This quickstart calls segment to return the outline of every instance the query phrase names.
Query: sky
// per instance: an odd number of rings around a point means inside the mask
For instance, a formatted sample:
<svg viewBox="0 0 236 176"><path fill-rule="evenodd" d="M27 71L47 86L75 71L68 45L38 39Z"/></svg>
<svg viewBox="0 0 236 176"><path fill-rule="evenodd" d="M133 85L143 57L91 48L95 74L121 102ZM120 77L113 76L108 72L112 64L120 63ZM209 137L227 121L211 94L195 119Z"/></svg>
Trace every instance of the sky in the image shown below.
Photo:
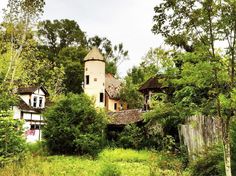
<svg viewBox="0 0 236 176"><path fill-rule="evenodd" d="M154 8L157 4L159 0L88 0L45 0L46 4L42 20L47 19L53 20L54 19L69 19L77 21L81 29L85 32L88 37L92 37L96 35L108 38L114 45L116 44L123 43L125 49L129 51L129 60L124 62L119 66L118 71L121 77L125 76L126 72L134 66L139 64L141 62L141 58L145 56L149 49L161 46L165 42L158 36L153 34L151 30L153 23L152 19L154 15ZM0 8L2 9L7 5L7 0L0 0ZM0 21L2 17L2 13L0 13Z"/></svg>

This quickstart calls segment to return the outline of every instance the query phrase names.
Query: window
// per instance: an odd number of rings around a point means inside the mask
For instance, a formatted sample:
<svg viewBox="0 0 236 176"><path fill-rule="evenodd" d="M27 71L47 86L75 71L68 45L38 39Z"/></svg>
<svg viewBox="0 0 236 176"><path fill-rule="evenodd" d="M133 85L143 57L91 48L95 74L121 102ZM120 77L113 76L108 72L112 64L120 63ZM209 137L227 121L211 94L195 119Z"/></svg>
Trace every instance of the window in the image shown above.
<svg viewBox="0 0 236 176"><path fill-rule="evenodd" d="M39 97L39 107L42 108L43 106L43 97Z"/></svg>
<svg viewBox="0 0 236 176"><path fill-rule="evenodd" d="M120 108L122 111L123 107L123 104L120 104Z"/></svg>
<svg viewBox="0 0 236 176"><path fill-rule="evenodd" d="M117 103L114 103L114 110L117 110Z"/></svg>
<svg viewBox="0 0 236 176"><path fill-rule="evenodd" d="M86 85L90 84L89 83L89 75L86 75Z"/></svg>
<svg viewBox="0 0 236 176"><path fill-rule="evenodd" d="M30 126L30 130L39 130L40 129L40 125L38 124L31 124Z"/></svg>
<svg viewBox="0 0 236 176"><path fill-rule="evenodd" d="M37 107L37 98L38 97L34 96L33 101L33 107Z"/></svg>
<svg viewBox="0 0 236 176"><path fill-rule="evenodd" d="M95 83L97 80L97 78L94 78Z"/></svg>
<svg viewBox="0 0 236 176"><path fill-rule="evenodd" d="M104 100L104 93L100 93L100 102L103 102Z"/></svg>

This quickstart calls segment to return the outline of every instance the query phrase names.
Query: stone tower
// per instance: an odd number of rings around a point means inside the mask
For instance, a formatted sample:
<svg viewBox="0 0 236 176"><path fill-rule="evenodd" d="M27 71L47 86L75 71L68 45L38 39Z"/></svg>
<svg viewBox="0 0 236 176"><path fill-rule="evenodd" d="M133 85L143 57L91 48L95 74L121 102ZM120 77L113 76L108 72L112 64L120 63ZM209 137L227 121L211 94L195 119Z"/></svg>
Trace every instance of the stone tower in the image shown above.
<svg viewBox="0 0 236 176"><path fill-rule="evenodd" d="M89 95L90 97L94 98L96 108L97 107L105 108L105 61L102 55L98 49L94 47L87 55L84 59L85 64L84 67L84 90L85 94Z"/></svg>

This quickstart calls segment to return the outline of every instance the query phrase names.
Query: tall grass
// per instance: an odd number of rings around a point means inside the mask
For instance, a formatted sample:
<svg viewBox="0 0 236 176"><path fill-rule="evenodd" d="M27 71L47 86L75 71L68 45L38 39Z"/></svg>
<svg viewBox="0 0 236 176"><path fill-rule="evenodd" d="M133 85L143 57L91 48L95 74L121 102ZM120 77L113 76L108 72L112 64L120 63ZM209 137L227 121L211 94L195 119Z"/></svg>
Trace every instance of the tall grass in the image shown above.
<svg viewBox="0 0 236 176"><path fill-rule="evenodd" d="M128 162L144 162L148 161L148 160L152 155L156 155L155 154L149 151L145 151L145 150L138 151L130 149L114 148L116 149L105 149L98 155L99 159L99 160L103 160L113 162L123 162L121 161Z"/></svg>
<svg viewBox="0 0 236 176"><path fill-rule="evenodd" d="M176 167L179 166L180 162L175 156L166 158L164 153L156 153L144 150L138 151L127 149L104 149L99 155L97 159L93 159L85 157L73 156L44 156L28 154L26 158L27 159L20 163L13 163L6 166L0 169L0 176L67 176L111 176L161 176L172 176L187 175L187 173L183 173ZM37 148L35 145L32 150L35 152L33 149Z"/></svg>

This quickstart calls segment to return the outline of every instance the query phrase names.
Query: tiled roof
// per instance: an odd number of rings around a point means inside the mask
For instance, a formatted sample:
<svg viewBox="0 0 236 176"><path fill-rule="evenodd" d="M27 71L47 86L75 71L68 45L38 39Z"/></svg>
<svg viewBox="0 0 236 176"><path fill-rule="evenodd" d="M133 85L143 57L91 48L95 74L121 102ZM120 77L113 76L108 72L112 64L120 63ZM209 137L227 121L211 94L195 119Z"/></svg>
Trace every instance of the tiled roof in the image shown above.
<svg viewBox="0 0 236 176"><path fill-rule="evenodd" d="M47 90L42 86L31 86L29 87L22 87L17 89L17 93L20 94L30 94L34 93L37 89L41 88L44 92L47 97L49 94Z"/></svg>
<svg viewBox="0 0 236 176"><path fill-rule="evenodd" d="M93 49L88 53L84 59L84 61L93 60L99 60L104 61L104 59L102 55L98 49L99 48L93 47L95 48L91 48Z"/></svg>
<svg viewBox="0 0 236 176"><path fill-rule="evenodd" d="M160 89L162 85L158 82L158 77L156 76L157 77L153 77L147 80L139 89L139 91L142 91L146 89Z"/></svg>
<svg viewBox="0 0 236 176"><path fill-rule="evenodd" d="M35 108L31 107L33 106L27 105L21 98L18 105L19 110L20 109L26 111L34 111L39 113L44 109Z"/></svg>
<svg viewBox="0 0 236 176"><path fill-rule="evenodd" d="M133 109L131 110L127 110L116 112L109 112L108 115L110 120L109 124L120 125L125 125L134 123L139 122L143 120L142 115L142 110L138 109Z"/></svg>
<svg viewBox="0 0 236 176"><path fill-rule="evenodd" d="M114 76L110 74L106 74L105 79L105 89L109 97L113 99L119 99L119 94L121 87L121 81L120 81L117 79L113 77Z"/></svg>
<svg viewBox="0 0 236 176"><path fill-rule="evenodd" d="M28 87L18 88L17 93L22 94L29 93L30 94L36 91L38 87L39 86L30 86L32 87Z"/></svg>

